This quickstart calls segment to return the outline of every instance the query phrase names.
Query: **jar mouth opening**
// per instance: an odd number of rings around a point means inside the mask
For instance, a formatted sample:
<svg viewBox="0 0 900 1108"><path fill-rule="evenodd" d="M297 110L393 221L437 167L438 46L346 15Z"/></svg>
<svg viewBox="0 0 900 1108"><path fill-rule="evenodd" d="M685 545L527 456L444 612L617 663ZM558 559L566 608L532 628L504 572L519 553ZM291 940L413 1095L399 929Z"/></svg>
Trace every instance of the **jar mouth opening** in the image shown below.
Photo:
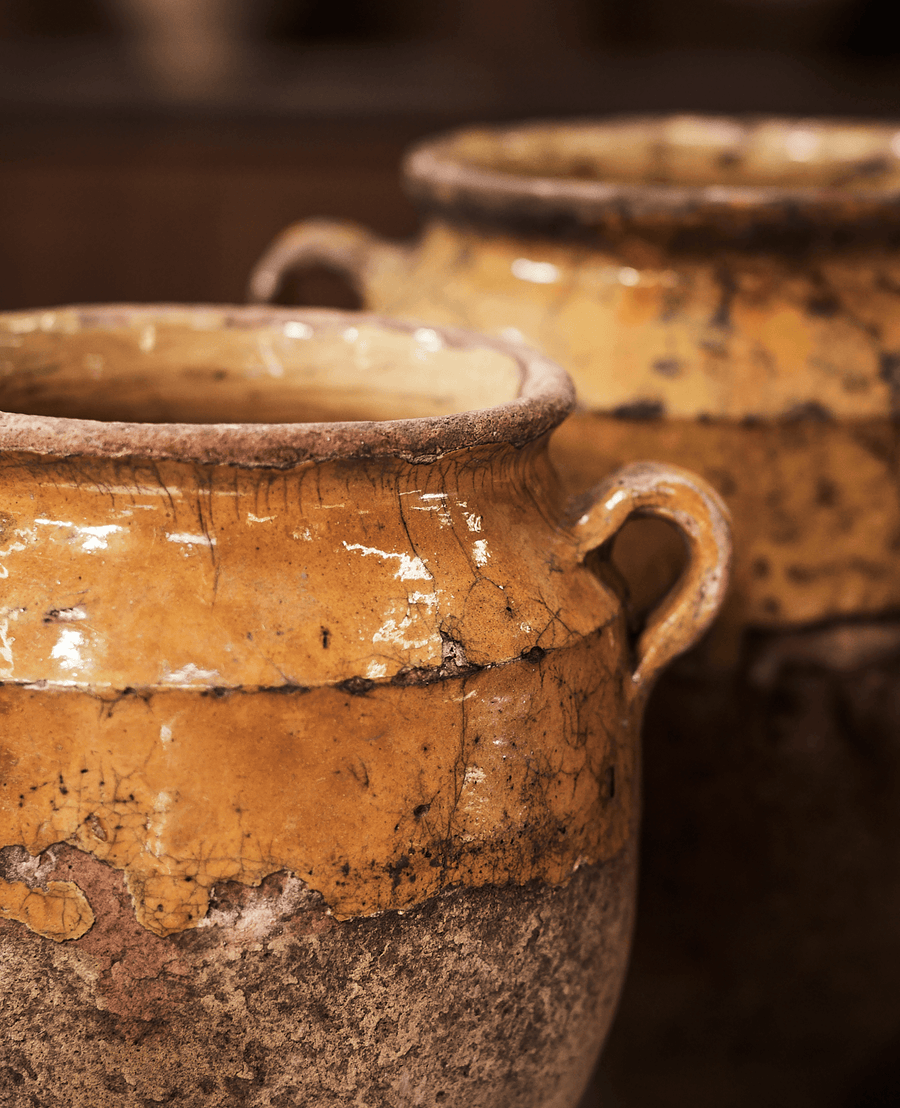
<svg viewBox="0 0 900 1108"><path fill-rule="evenodd" d="M499 340L458 329L384 318L371 313L312 309L186 305L86 305L36 311L0 313L0 449L52 455L126 456L281 468L305 461L354 456L394 456L416 459L492 443L523 445L544 435L564 419L574 404L574 388L562 369L514 337Z"/></svg>
<svg viewBox="0 0 900 1108"><path fill-rule="evenodd" d="M587 216L617 211L633 215L723 209L771 209L799 205L828 208L900 202L900 128L879 122L825 120L782 117L735 118L721 116L675 115L622 117L605 120L538 121L511 127L479 127L462 129L421 143L408 154L404 171L410 191L428 205L490 210L504 206L548 212L569 210Z"/></svg>

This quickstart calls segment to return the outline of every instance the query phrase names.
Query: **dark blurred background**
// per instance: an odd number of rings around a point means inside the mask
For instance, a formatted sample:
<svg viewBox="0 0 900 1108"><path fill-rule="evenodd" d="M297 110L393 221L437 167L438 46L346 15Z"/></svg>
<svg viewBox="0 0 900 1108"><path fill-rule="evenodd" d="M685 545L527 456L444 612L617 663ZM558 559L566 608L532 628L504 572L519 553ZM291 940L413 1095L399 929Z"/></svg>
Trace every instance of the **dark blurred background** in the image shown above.
<svg viewBox="0 0 900 1108"><path fill-rule="evenodd" d="M415 138L468 121L638 111L782 112L798 115L900 117L900 39L895 28L896 0L436 0L0 0L0 309L96 301L242 301L250 267L275 233L292 220L315 215L350 217L388 236L413 236L418 217L401 189L397 161ZM352 307L351 291L328 274L312 272L287 298ZM603 1075L586 1102L628 1108ZM860 1104L893 1104L876 1090Z"/></svg>
<svg viewBox="0 0 900 1108"><path fill-rule="evenodd" d="M353 217L388 235L412 235L417 219L400 186L396 168L401 151L414 138L464 121L643 110L773 111L836 115L900 116L900 45L889 0L444 0L426 5L418 0L0 0L0 242L0 305L5 308L98 300L242 300L248 269L272 235L292 219L315 214ZM307 289L293 290L308 300L350 302L348 292L313 274Z"/></svg>

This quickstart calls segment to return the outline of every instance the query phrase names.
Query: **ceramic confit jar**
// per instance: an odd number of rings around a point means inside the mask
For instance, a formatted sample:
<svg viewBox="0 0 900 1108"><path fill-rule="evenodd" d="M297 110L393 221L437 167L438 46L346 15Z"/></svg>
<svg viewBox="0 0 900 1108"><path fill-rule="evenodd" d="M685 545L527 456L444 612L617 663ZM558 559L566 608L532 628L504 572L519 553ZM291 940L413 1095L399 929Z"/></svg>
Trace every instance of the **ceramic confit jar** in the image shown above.
<svg viewBox="0 0 900 1108"><path fill-rule="evenodd" d="M270 299L287 270L316 260L348 272L369 307L527 337L570 370L582 408L557 434L552 448L568 486L584 488L595 473L644 456L684 465L707 476L732 508L736 553L733 582L721 616L703 648L666 676L650 703L641 913L631 979L608 1054L630 1105L754 1108L780 1088L793 1108L850 1103L861 1072L900 1054L900 792L900 512L897 413L900 390L900 129L888 124L670 117L470 129L422 143L405 161L406 184L426 216L422 236L412 245L389 244L354 226L318 221L289 228L271 247L252 276L252 296ZM670 548L637 537L631 554L645 558L634 584L665 579Z"/></svg>
<svg viewBox="0 0 900 1108"><path fill-rule="evenodd" d="M423 233L412 246L389 243L350 223L316 220L289 227L270 247L251 276L251 299L272 300L288 270L319 262L347 272L371 308L527 338L565 367L575 381L581 410L555 439L564 480L579 487L590 484L598 467L629 457L666 457L705 472L728 500L734 516L736 560L725 616L729 627L770 627L900 607L900 575L894 572L900 501L882 495L894 472L892 415L900 386L900 130L886 125L773 120L744 123L722 118L667 117L470 129L425 142L407 156L405 183L427 217ZM721 649L736 646L718 620Z"/></svg>
<svg viewBox="0 0 900 1108"><path fill-rule="evenodd" d="M0 315L3 610L0 634L0 797L1 1103L106 1107L144 1104L290 1106L446 1105L572 1108L584 1087L619 993L633 917L639 719L646 691L662 665L701 634L716 612L727 575L728 531L714 492L679 469L635 464L567 505L547 456L547 436L571 407L571 386L561 369L527 349L461 332L383 322L364 314L255 309L89 307ZM688 572L632 640L604 556L613 535L634 512L674 520L689 546Z"/></svg>

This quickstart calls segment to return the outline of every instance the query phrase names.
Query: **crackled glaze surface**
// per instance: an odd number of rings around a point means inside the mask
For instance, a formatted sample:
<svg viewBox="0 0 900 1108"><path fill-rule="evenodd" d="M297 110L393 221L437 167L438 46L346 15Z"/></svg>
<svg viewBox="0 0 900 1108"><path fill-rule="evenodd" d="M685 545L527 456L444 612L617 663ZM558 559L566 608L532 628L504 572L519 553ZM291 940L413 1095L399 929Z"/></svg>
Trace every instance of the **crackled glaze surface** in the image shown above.
<svg viewBox="0 0 900 1108"><path fill-rule="evenodd" d="M196 925L205 916L210 889L221 879L256 884L268 874L288 868L321 894L338 919L407 907L454 885L566 880L578 863L615 857L629 840L636 787L631 705L625 689L608 667L622 633L611 627L574 648L419 685L365 683L317 688L92 691L6 686L0 690L4 800L0 835L4 844L21 844L35 857L56 842L69 842L125 871L139 922L161 936ZM80 935L92 920L80 889L51 885L45 894L18 881L14 901L0 884L0 911L57 940Z"/></svg>
<svg viewBox="0 0 900 1108"><path fill-rule="evenodd" d="M17 966L5 1017L20 1044L0 1056L16 1088L55 1088L61 1078L37 1038L51 1029L64 994L75 1031L62 1062L78 1105L142 1104L166 1092L187 1104L218 1104L241 1092L247 1105L408 1103L446 1089L447 1102L572 1105L607 1028L624 969L633 899L639 720L647 693L661 667L709 626L726 585L730 549L724 511L712 489L677 468L631 466L567 505L548 457L547 435L572 403L567 378L541 355L469 335L327 312L164 308L89 308L0 316L6 375L0 382L3 607L0 616L0 935L5 964ZM634 513L670 519L686 537L689 570L632 642L606 554L613 536ZM422 999L397 998L397 1042L376 1044L387 979L432 966ZM479 996L482 1016L467 1032L465 1066L445 1077L458 1037L440 1032L442 1012L461 1010ZM500 1066L513 1021L532 1049L525 1071ZM400 1045L432 1024L418 1062ZM481 970L461 979L460 957L478 948ZM530 935L512 982L499 969ZM334 1038L309 1069L309 1042ZM252 930L237 982L231 961Z"/></svg>
<svg viewBox="0 0 900 1108"><path fill-rule="evenodd" d="M736 552L733 583L721 617L702 647L667 677L651 701L643 899L649 923L638 931L633 978L609 1055L625 1099L657 1108L755 1106L782 1089L797 1106L837 1102L884 1051L895 1057L900 1028L895 977L900 829L895 697L896 644L890 636L900 605L900 430L900 129L889 123L670 117L470 129L423 143L405 162L406 183L426 216L422 235L410 246L387 244L356 228L320 222L289 228L256 269L251 292L269 298L283 269L311 258L348 271L367 303L399 315L422 316L527 338L559 360L575 378L581 410L555 434L552 450L566 484L581 489L621 462L646 457L689 466L712 482L732 510ZM638 535L629 549L640 581L665 581L677 559L665 544L648 553ZM775 672L758 680L761 655Z"/></svg>
<svg viewBox="0 0 900 1108"><path fill-rule="evenodd" d="M837 124L786 118L743 123L724 118L664 117L603 122L470 129L422 143L405 161L406 183L427 217L421 237L409 248L381 242L362 230L325 221L296 225L278 239L254 272L251 295L273 296L282 271L311 258L349 271L368 305L398 316L427 318L526 339L562 363L575 380L581 410L555 436L554 450L564 481L583 488L611 466L638 458L664 459L702 470L727 500L739 530L734 582L724 615L732 640L745 625L776 626L859 611L874 614L900 603L894 546L900 526L897 498L882 498L874 490L893 476L900 334L900 131L886 124ZM805 528L786 538L785 499L814 502L816 540ZM816 464L789 443L805 436L815 440ZM818 471L838 495L815 498ZM835 587L837 565L848 580L847 595ZM755 571L762 557L771 568L768 577Z"/></svg>

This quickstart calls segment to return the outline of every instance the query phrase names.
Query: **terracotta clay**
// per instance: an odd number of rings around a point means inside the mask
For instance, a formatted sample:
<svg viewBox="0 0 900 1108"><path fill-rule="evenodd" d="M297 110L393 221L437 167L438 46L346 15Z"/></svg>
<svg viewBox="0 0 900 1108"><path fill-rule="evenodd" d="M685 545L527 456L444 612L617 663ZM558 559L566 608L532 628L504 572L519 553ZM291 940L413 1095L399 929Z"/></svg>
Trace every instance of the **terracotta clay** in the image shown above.
<svg viewBox="0 0 900 1108"><path fill-rule="evenodd" d="M571 371L581 406L550 446L568 488L585 488L599 472L644 456L689 467L713 483L733 512L736 555L733 582L721 616L699 651L668 674L655 694L646 736L648 771L643 903L649 916L639 933L633 978L608 1055L627 1104L657 1107L755 1108L781 1087L793 1108L844 1102L864 1069L900 1038L897 978L883 967L900 962L900 821L884 816L875 835L859 833L871 823L872 795L864 788L847 792L846 780L865 780L872 759L897 811L899 761L876 736L895 733L896 712L881 689L894 654L871 654L872 634L890 634L900 605L900 526L898 408L900 381L900 130L892 124L679 116L470 129L422 143L404 162L405 183L426 217L421 237L410 245L389 244L352 225L315 221L290 228L273 244L252 275L251 296L270 299L288 269L315 260L345 271L370 307L527 338ZM666 540L633 530L622 542L631 585L639 599L664 586L679 559ZM754 701L756 656L791 657L799 635L811 652L777 670L776 693ZM792 751L806 743L834 746L833 757L804 783ZM791 842L789 879L765 843ZM799 700L792 738L783 725L784 703ZM754 919L762 931L776 927L768 940L748 940ZM794 688L809 679L818 690L814 703ZM859 705L844 711L849 686L859 689Z"/></svg>
<svg viewBox="0 0 900 1108"><path fill-rule="evenodd" d="M388 323L362 314L164 307L88 308L0 315L5 375L0 382L4 606L0 626L0 943L7 968L0 1061L17 1096L64 1096L73 1108L154 1103L281 1105L460 1103L572 1108L610 1023L628 948L634 888L639 716L658 671L709 626L727 583L728 530L716 493L680 469L634 464L567 504L548 458L547 437L572 404L566 375L537 353L460 332ZM633 640L606 556L615 533L634 514L669 519L681 529L689 551L687 572Z"/></svg>

